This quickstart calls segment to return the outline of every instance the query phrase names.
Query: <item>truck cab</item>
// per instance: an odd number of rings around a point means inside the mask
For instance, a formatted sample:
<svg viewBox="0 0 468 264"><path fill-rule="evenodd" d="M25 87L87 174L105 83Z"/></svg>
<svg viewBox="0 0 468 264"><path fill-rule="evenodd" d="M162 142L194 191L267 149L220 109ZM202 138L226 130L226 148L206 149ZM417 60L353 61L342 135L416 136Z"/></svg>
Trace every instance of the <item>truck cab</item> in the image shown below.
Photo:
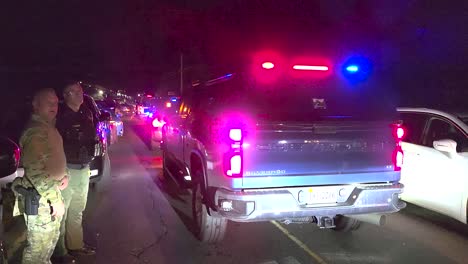
<svg viewBox="0 0 468 264"><path fill-rule="evenodd" d="M178 112L163 128L163 168L166 176L171 177L183 188L191 188L193 195L193 211L198 239L208 242L217 242L223 238L228 221L245 222L278 220L284 223L316 223L319 227L345 231L357 229L361 220L380 225L385 221L385 214L394 213L406 206L399 198L404 186L399 183L403 154L396 132L398 126L395 106L387 102L380 88L353 84L344 80L328 65L283 65L283 71L274 71L275 64L264 62L254 71L241 71L219 75L198 84L184 95Z"/></svg>

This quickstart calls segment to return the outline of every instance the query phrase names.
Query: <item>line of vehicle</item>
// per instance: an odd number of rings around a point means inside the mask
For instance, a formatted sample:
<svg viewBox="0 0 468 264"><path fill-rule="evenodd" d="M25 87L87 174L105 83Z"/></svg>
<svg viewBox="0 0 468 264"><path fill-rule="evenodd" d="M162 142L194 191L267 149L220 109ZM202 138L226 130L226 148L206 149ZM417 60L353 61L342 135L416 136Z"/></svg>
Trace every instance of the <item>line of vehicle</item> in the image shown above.
<svg viewBox="0 0 468 264"><path fill-rule="evenodd" d="M283 233L291 240L302 249L319 264L327 264L318 254L314 252L304 243L292 234L289 231L276 221L269 221Z"/></svg>

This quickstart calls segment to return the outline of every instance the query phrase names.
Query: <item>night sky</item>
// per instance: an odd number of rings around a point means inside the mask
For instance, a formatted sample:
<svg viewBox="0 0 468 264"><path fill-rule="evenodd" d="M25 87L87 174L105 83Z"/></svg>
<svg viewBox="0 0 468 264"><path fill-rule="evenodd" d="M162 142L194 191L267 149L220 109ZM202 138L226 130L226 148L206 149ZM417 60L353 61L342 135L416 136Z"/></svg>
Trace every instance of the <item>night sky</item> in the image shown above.
<svg viewBox="0 0 468 264"><path fill-rule="evenodd" d="M400 92L407 98L417 96L428 91L436 97L441 94L464 92L468 89L468 14L466 1L416 1L405 0L383 1L342 1L338 0L316 1L275 1L219 1L213 0L191 1L129 1L100 1L85 5L80 1L37 1L27 4L3 3L0 12L1 40L0 47L0 88L8 95L14 95L20 89L25 91L46 85L57 86L62 80L73 78L101 84L110 88L138 91L158 88L169 78L176 78L180 53L184 54L186 66L200 64L212 66L234 60L252 50L266 48L323 51L332 54L361 54L371 57L375 64L379 80Z"/></svg>

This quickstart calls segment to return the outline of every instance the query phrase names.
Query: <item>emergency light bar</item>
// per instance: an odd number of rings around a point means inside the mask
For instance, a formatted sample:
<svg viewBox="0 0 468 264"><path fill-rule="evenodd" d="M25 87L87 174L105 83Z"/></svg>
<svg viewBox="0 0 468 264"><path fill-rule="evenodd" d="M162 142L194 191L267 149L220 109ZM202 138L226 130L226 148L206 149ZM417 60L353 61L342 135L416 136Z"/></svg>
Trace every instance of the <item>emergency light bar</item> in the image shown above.
<svg viewBox="0 0 468 264"><path fill-rule="evenodd" d="M322 66L308 65L295 65L294 64L293 69L298 70L316 71L327 71L330 69L326 66Z"/></svg>

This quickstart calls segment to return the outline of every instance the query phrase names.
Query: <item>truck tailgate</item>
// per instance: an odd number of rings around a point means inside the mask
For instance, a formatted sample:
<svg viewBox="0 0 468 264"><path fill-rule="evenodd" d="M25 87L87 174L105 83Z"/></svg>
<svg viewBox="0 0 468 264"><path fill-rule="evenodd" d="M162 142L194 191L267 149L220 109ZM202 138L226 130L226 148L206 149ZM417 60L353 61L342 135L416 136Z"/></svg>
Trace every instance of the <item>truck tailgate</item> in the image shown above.
<svg viewBox="0 0 468 264"><path fill-rule="evenodd" d="M392 136L390 122L324 121L309 124L299 123L269 123L257 124L255 131L251 131L253 136L245 139L243 151L243 188L260 188L294 186L326 185L359 183L390 182L399 180L399 173L394 171L392 160L392 154L395 148L395 141Z"/></svg>

